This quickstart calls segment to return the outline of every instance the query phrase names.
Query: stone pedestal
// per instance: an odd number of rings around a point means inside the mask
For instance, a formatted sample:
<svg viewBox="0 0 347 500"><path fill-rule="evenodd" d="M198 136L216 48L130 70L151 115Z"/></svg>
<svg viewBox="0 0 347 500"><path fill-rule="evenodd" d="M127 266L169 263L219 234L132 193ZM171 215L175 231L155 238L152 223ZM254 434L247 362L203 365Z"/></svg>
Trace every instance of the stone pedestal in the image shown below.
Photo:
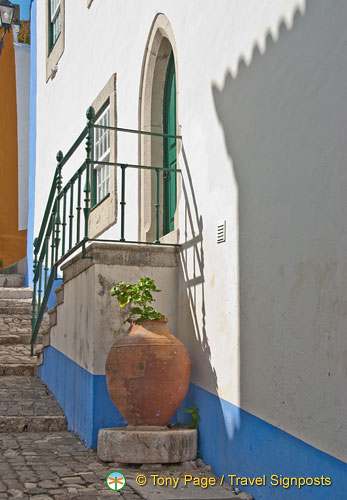
<svg viewBox="0 0 347 500"><path fill-rule="evenodd" d="M132 463L140 464L147 463L176 463L195 459L197 454L197 430L184 428L180 429L170 429L166 427L149 427L147 426L139 427L127 426L129 427L100 429L98 435L97 453L100 459L107 462Z"/></svg>

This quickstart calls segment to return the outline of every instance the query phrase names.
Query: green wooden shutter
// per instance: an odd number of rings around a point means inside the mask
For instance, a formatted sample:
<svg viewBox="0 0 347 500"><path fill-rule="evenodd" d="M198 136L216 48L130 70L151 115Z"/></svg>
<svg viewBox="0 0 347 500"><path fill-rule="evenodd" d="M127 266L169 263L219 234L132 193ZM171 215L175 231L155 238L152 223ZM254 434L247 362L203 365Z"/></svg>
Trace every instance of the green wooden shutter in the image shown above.
<svg viewBox="0 0 347 500"><path fill-rule="evenodd" d="M176 135L176 88L175 67L173 53L171 53L167 69L164 91L163 116L163 133L166 134ZM174 230L174 216L176 209L177 185L176 172L166 172L163 175L164 179L163 183L163 233L164 235ZM164 138L163 159L165 168L176 169L177 165L176 138Z"/></svg>

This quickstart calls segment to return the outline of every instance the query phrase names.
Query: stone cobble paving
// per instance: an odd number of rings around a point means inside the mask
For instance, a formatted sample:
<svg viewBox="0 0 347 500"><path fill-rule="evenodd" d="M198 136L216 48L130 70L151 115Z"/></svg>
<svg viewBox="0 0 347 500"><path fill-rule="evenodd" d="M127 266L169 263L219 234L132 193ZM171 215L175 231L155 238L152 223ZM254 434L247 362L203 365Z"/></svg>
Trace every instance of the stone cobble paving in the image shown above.
<svg viewBox="0 0 347 500"><path fill-rule="evenodd" d="M76 436L69 432L49 433L38 433L22 433L0 434L0 500L16 498L42 500L56 500L85 499L98 500L107 497L118 498L124 500L137 500L141 498L127 484L121 492L110 491L107 486L105 480L108 474L117 468L111 464L106 464L101 462L94 451L87 450L83 444Z"/></svg>
<svg viewBox="0 0 347 500"><path fill-rule="evenodd" d="M1 378L0 395L0 416L64 416L62 409L53 396L40 379L33 377L11 376Z"/></svg>
<svg viewBox="0 0 347 500"><path fill-rule="evenodd" d="M30 376L4 376L0 378L0 433L10 432L45 431L62 431L66 429L66 419L60 406L54 397L40 379Z"/></svg>

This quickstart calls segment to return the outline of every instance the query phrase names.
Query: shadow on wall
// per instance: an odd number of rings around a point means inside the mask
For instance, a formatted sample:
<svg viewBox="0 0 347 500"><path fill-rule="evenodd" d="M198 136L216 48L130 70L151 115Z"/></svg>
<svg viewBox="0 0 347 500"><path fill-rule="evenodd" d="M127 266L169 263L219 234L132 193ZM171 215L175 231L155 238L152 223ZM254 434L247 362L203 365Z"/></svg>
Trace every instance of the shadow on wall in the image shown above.
<svg viewBox="0 0 347 500"><path fill-rule="evenodd" d="M347 277L345 238L347 215L346 201L347 171L345 167L347 116L347 45L345 23L347 16L347 3L342 0L308 0L304 16L296 12L292 30L281 24L277 42L268 36L264 55L256 46L249 67L241 60L235 80L228 71L222 90L213 85L212 90L216 111L224 134L226 147L239 188L240 345L240 372L241 408L335 456L342 456L344 444L341 433L341 421L345 383L342 355L346 323L345 285ZM239 470L246 473L247 456L253 475L262 474L266 468L293 475L301 468L302 475L323 472L314 461L305 466L304 461L311 458L303 452L293 455L295 448L282 449L283 441L274 441L270 435L249 437L250 447L247 454L239 457ZM285 498L311 498L310 491L316 500L327 492L306 487L305 491L284 491ZM241 430L237 440L248 442L244 431L246 424L241 413ZM281 492L272 488L272 498L282 498ZM264 498L264 488L256 499ZM301 445L299 441L294 443L298 451ZM235 447L235 440L228 445Z"/></svg>
<svg viewBox="0 0 347 500"><path fill-rule="evenodd" d="M178 331L186 331L186 336L183 340L189 352L192 363L192 380L199 380L204 386L208 388L208 392L191 382L188 394L181 408L186 408L193 404L199 409L201 420L199 431L199 450L203 458L214 464L218 461L227 459L228 451L225 446L225 437L232 439L239 424L239 409L235 408L232 416L226 415L223 406L223 401L216 397L218 386L216 373L211 364L211 353L206 328L205 287L203 237L203 219L198 209L189 165L185 148L182 145L182 157L184 165L182 177L182 187L184 203L184 226L180 228L184 240L180 255L179 282L179 299L178 306L180 323ZM190 416L180 410L176 416L181 423L189 424ZM200 439L204 435L208 435L210 440Z"/></svg>

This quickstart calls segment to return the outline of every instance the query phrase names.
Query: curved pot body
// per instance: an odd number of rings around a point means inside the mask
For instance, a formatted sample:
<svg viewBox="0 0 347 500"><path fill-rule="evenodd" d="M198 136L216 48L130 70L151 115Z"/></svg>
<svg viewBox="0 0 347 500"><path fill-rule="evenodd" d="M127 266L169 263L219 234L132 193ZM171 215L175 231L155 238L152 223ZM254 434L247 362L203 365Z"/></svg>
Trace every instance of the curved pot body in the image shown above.
<svg viewBox="0 0 347 500"><path fill-rule="evenodd" d="M163 426L167 425L183 401L188 389L190 377L190 361L189 356L183 344L168 331L166 318L159 320L146 320L139 324L133 323L126 335L116 341L111 348L106 361L106 378L108 391L112 400L128 423L132 425L146 425Z"/></svg>

